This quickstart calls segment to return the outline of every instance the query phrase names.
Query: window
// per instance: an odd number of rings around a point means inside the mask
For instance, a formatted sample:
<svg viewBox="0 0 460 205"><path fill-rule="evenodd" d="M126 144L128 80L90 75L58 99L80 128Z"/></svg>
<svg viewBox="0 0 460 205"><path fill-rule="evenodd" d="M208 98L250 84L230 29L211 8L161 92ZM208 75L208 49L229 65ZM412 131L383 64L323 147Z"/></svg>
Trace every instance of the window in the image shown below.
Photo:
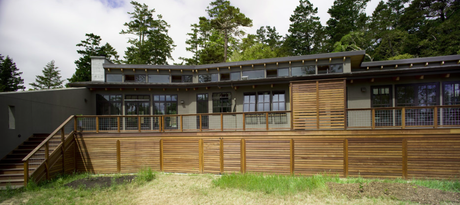
<svg viewBox="0 0 460 205"><path fill-rule="evenodd" d="M8 106L8 115L9 125L9 129L15 129L15 106Z"/></svg>
<svg viewBox="0 0 460 205"><path fill-rule="evenodd" d="M208 95L207 93L205 94L197 94L197 113L208 113ZM209 116L205 115L204 114L201 118L201 128L204 129L209 129ZM197 129L200 129L200 116L197 116Z"/></svg>
<svg viewBox="0 0 460 205"><path fill-rule="evenodd" d="M304 76L312 74L316 74L316 66L314 65L306 65L308 66L297 67L293 67L292 70L292 76Z"/></svg>
<svg viewBox="0 0 460 205"><path fill-rule="evenodd" d="M178 114L178 100L177 95L153 95L153 111L155 115L173 115ZM165 129L177 129L178 127L177 121L178 123L177 117L173 116L175 117L165 117ZM159 124L156 120L154 123L154 129L158 129L159 128Z"/></svg>
<svg viewBox="0 0 460 205"><path fill-rule="evenodd" d="M170 81L170 76L168 75L148 75L148 82L153 83L169 83Z"/></svg>
<svg viewBox="0 0 460 205"><path fill-rule="evenodd" d="M265 70L255 70L253 71L243 71L243 76L247 76L248 79L255 79L264 78L265 76Z"/></svg>
<svg viewBox="0 0 460 205"><path fill-rule="evenodd" d="M97 104L96 110L96 114L99 115L121 115L122 113L122 95L120 94L107 94L103 95L101 94L97 94L96 97L96 106Z"/></svg>
<svg viewBox="0 0 460 205"><path fill-rule="evenodd" d="M243 112L253 112L257 111L261 112L266 111L285 111L285 91L272 91L274 92L265 91L263 92L253 93L245 93L243 101ZM266 114L247 114L245 120L246 124L255 124L259 123L262 124L266 124ZM273 113L269 115L269 123L272 123L274 119L276 124L287 124L287 115L282 113Z"/></svg>
<svg viewBox="0 0 460 205"><path fill-rule="evenodd" d="M125 95L125 115L149 115L150 113L150 96L148 95ZM138 129L138 117L126 117L125 120L125 128L128 130L134 130ZM140 119L141 129L150 129L150 118L142 117Z"/></svg>
<svg viewBox="0 0 460 205"><path fill-rule="evenodd" d="M438 83L428 83L426 84L420 84L398 85L395 86L396 93L395 94L396 102L396 106L431 106L439 104L438 96L439 90ZM433 125L434 119L433 109L429 108L424 109L406 109L405 116L405 124L409 126L416 126Z"/></svg>
<svg viewBox="0 0 460 205"><path fill-rule="evenodd" d="M460 82L447 82L443 83L443 105L459 105L460 103ZM442 119L443 120L439 120L444 124L441 125L460 125L460 108L443 108L439 110L438 114Z"/></svg>
<svg viewBox="0 0 460 205"><path fill-rule="evenodd" d="M230 73L221 73L220 76L220 81L225 81L230 80Z"/></svg>
<svg viewBox="0 0 460 205"><path fill-rule="evenodd" d="M318 65L318 74L322 74L337 73L343 73L343 64L333 64L331 65Z"/></svg>
<svg viewBox="0 0 460 205"><path fill-rule="evenodd" d="M210 82L217 82L218 80L218 74L202 74L198 76L198 81L199 83Z"/></svg>
<svg viewBox="0 0 460 205"><path fill-rule="evenodd" d="M227 92L229 93L214 93L212 94L213 108L213 113L227 112L231 112L232 111L231 108L232 104L231 93Z"/></svg>
<svg viewBox="0 0 460 205"><path fill-rule="evenodd" d="M192 75L174 75L172 76L171 77L171 82L177 83L188 82L192 82Z"/></svg>
<svg viewBox="0 0 460 205"><path fill-rule="evenodd" d="M230 74L230 80L234 81L235 80L241 80L241 72L233 72L231 73Z"/></svg>
<svg viewBox="0 0 460 205"><path fill-rule="evenodd" d="M277 70L277 76L280 77L284 77L289 76L289 68L280 68L278 69Z"/></svg>
<svg viewBox="0 0 460 205"><path fill-rule="evenodd" d="M106 77L106 82L122 82L122 74L107 74Z"/></svg>
<svg viewBox="0 0 460 205"><path fill-rule="evenodd" d="M267 70L267 78L276 77L278 77L278 71L276 70Z"/></svg>
<svg viewBox="0 0 460 205"><path fill-rule="evenodd" d="M146 82L146 75L125 75L125 82Z"/></svg>
<svg viewBox="0 0 460 205"><path fill-rule="evenodd" d="M375 86L371 87L371 101L372 107L392 107L392 91L391 93L392 86L390 85L386 85L382 86ZM375 126L393 126L393 117L394 111L392 110L375 110Z"/></svg>

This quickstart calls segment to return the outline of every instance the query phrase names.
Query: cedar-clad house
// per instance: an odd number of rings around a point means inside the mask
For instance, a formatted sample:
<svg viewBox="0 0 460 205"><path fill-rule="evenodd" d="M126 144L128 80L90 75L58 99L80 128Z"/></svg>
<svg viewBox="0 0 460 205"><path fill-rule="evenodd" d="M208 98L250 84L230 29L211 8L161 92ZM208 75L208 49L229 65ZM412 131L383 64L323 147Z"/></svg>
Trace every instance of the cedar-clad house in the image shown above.
<svg viewBox="0 0 460 205"><path fill-rule="evenodd" d="M71 89L52 91L4 94L0 98L7 99L1 106L9 109L3 115L8 117L1 129L9 129L7 137L16 139L15 144L10 144L8 154L0 164L0 175L8 169L1 165L15 154L12 149L23 141L17 139L19 128L31 121L40 125L43 114L18 113L26 107L38 106L33 95L48 95L39 102L48 105L50 100L60 108L59 113L53 113L51 117L61 120L48 130L32 129L22 135L30 136L35 133L49 133L19 160L8 164L20 163L15 165L18 185L28 181L31 175L34 180L46 179L59 172L86 171L98 173L133 172L146 165L158 171L188 173L208 173L255 172L310 175L324 172L346 176L405 178L451 178L460 175L460 128L460 55L373 62L364 62L365 51L352 51L192 66L168 65L137 65L115 64L102 57L92 57L92 82L70 83ZM24 150L29 139L16 149ZM27 99L20 102L13 100L18 98ZM50 110L44 105L44 112Z"/></svg>

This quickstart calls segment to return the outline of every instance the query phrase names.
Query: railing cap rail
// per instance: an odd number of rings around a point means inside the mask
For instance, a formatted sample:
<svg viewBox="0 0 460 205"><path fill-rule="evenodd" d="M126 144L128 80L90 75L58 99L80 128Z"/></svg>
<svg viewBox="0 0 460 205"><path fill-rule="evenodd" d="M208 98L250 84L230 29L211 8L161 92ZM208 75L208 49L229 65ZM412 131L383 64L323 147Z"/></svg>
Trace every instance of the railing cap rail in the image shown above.
<svg viewBox="0 0 460 205"><path fill-rule="evenodd" d="M363 108L347 108L347 111L352 111L369 110L373 110L371 109L379 110L383 110L387 109L391 110L396 109L403 109L401 108L410 109L419 109L436 108L460 108L460 105L433 105L431 106L408 106L390 107L381 107Z"/></svg>
<svg viewBox="0 0 460 205"><path fill-rule="evenodd" d="M232 112L212 113L205 113L185 114L178 114L158 115L79 115L75 117L78 118L87 118L98 117L102 118L119 117L163 117L168 116L166 117L175 116L190 116L209 115L226 115L245 114L261 114L270 113L268 114L275 113L291 113L290 109L285 111L268 111L248 112Z"/></svg>
<svg viewBox="0 0 460 205"><path fill-rule="evenodd" d="M57 132L61 129L71 120L75 118L75 115L72 115L66 120L55 130L44 140L31 152L24 158L23 159L22 161L25 162L34 154L48 142Z"/></svg>

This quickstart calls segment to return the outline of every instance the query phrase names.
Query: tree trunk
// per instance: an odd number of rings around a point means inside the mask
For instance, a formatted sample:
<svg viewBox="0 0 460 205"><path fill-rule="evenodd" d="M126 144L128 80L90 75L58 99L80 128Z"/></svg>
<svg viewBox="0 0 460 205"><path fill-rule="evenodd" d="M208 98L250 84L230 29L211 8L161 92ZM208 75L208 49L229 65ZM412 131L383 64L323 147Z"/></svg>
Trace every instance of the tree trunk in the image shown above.
<svg viewBox="0 0 460 205"><path fill-rule="evenodd" d="M227 31L228 32L226 28L224 34L225 34L224 39L224 62L226 62L227 58L227 49L228 45L227 47L228 39L228 35Z"/></svg>

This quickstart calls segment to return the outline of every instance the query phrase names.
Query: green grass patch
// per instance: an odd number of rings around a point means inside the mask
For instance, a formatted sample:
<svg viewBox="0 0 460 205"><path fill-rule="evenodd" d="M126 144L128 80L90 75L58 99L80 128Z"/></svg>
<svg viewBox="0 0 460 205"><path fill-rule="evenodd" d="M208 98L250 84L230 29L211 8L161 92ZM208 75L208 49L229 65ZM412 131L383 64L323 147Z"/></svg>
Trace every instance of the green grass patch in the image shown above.
<svg viewBox="0 0 460 205"><path fill-rule="evenodd" d="M156 178L156 173L154 173L150 167L144 167L140 169L137 174L136 181L141 182L147 182L151 181Z"/></svg>

